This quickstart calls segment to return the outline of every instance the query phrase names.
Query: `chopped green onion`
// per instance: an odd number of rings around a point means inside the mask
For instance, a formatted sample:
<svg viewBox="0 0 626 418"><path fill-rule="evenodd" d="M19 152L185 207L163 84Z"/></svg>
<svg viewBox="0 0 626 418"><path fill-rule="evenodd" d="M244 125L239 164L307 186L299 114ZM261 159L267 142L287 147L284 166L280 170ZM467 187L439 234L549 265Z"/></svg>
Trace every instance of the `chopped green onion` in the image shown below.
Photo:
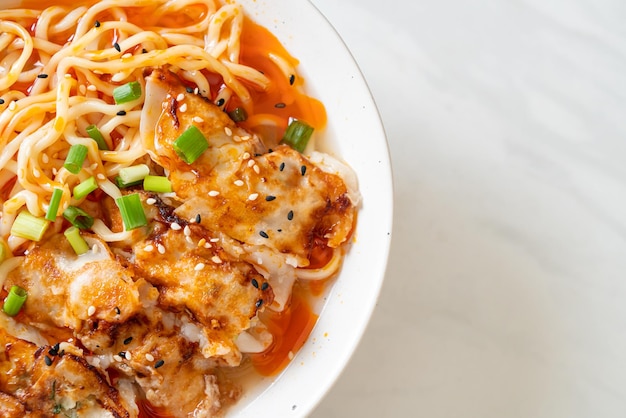
<svg viewBox="0 0 626 418"><path fill-rule="evenodd" d="M67 170L74 174L78 174L81 169L88 152L88 148L84 145L80 144L76 144L71 146L65 161L64 166Z"/></svg>
<svg viewBox="0 0 626 418"><path fill-rule="evenodd" d="M95 220L86 212L80 208L73 206L69 206L63 213L63 217L67 220L74 226L80 229L86 229L91 228Z"/></svg>
<svg viewBox="0 0 626 418"><path fill-rule="evenodd" d="M73 226L71 226L63 233L77 255L80 255L85 253L89 250L89 246L81 235L79 229Z"/></svg>
<svg viewBox="0 0 626 418"><path fill-rule="evenodd" d="M175 151L182 160L189 164L191 164L200 157L200 156L209 146L208 142L200 130L196 126L191 125L174 141L173 146Z"/></svg>
<svg viewBox="0 0 626 418"><path fill-rule="evenodd" d="M126 230L130 230L147 225L147 220L140 199L139 194L133 193L134 194L125 195L116 199L116 203L120 210L123 222Z"/></svg>
<svg viewBox="0 0 626 418"><path fill-rule="evenodd" d="M247 113L244 108L240 107L238 107L233 110L227 113L234 122L241 122L245 121L248 117Z"/></svg>
<svg viewBox="0 0 626 418"><path fill-rule="evenodd" d="M21 211L18 215L13 223L10 233L12 235L34 241L40 241L49 225L49 221L44 218L35 217L27 211Z"/></svg>
<svg viewBox="0 0 626 418"><path fill-rule="evenodd" d="M63 193L63 190L59 188L54 188L51 198L48 210L45 216L45 220L46 219L53 222L56 220L58 210Z"/></svg>
<svg viewBox="0 0 626 418"><path fill-rule="evenodd" d="M127 103L140 98L142 93L142 89L140 83L136 81L132 81L116 88L113 91L113 97L116 104L120 104Z"/></svg>
<svg viewBox="0 0 626 418"><path fill-rule="evenodd" d="M281 142L290 146L301 153L304 151L314 130L314 128L302 121L295 119L291 119Z"/></svg>
<svg viewBox="0 0 626 418"><path fill-rule="evenodd" d="M99 151L100 150L109 150L109 148L102 134L98 128L97 126L92 124L93 125L88 126L86 129L87 134L97 143Z"/></svg>
<svg viewBox="0 0 626 418"><path fill-rule="evenodd" d="M124 184L129 184L134 182L141 181L149 174L150 170L148 166L144 164L137 165L123 168L119 171L119 176L121 180Z"/></svg>
<svg viewBox="0 0 626 418"><path fill-rule="evenodd" d="M98 188L98 184L94 176L93 176L76 185L73 190L73 197L78 200L82 199L90 193Z"/></svg>
<svg viewBox="0 0 626 418"><path fill-rule="evenodd" d="M118 188L126 188L142 184L143 183L143 179L138 180L130 183L124 183L120 176L116 176L114 180Z"/></svg>
<svg viewBox="0 0 626 418"><path fill-rule="evenodd" d="M172 187L171 183L167 177L163 176L157 176L149 175L144 178L143 185L144 190L153 192L162 193L167 193L172 192Z"/></svg>
<svg viewBox="0 0 626 418"><path fill-rule="evenodd" d="M18 314L27 298L27 292L19 286L14 285L10 289L8 296L5 298L4 302L3 309L6 314L10 316L14 316Z"/></svg>

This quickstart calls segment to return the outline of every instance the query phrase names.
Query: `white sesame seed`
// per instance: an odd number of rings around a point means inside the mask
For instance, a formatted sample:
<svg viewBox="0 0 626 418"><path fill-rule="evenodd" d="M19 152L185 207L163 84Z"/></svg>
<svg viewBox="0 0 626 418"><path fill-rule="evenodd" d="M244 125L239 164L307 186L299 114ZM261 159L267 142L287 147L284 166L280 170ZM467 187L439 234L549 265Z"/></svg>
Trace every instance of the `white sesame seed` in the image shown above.
<svg viewBox="0 0 626 418"><path fill-rule="evenodd" d="M189 220L188 222L192 224L195 223L196 220L194 216L193 218L189 219Z"/></svg>
<svg viewBox="0 0 626 418"><path fill-rule="evenodd" d="M93 171L94 171L98 168L98 164L96 163L94 163L90 165L90 169Z"/></svg>
<svg viewBox="0 0 626 418"><path fill-rule="evenodd" d="M144 247L144 251L148 252L152 252L154 250L154 246L149 244Z"/></svg>
<svg viewBox="0 0 626 418"><path fill-rule="evenodd" d="M150 205L154 205L156 203L156 199L154 198L149 198L146 200L146 204Z"/></svg>
<svg viewBox="0 0 626 418"><path fill-rule="evenodd" d="M161 254L165 254L166 250L164 246L162 244L158 244L157 247L158 252Z"/></svg>
<svg viewBox="0 0 626 418"><path fill-rule="evenodd" d="M17 105L15 101L11 101L8 107L8 108L10 111L14 111L16 109Z"/></svg>
<svg viewBox="0 0 626 418"><path fill-rule="evenodd" d="M200 271L204 269L205 268L205 264L203 263L199 263L195 265L194 270L196 271Z"/></svg>
<svg viewBox="0 0 626 418"><path fill-rule="evenodd" d="M182 93L181 93L177 95L176 100L179 102L183 101L185 99L185 95Z"/></svg>
<svg viewBox="0 0 626 418"><path fill-rule="evenodd" d="M45 164L49 163L49 156L47 154L43 153L42 156L42 162Z"/></svg>
<svg viewBox="0 0 626 418"><path fill-rule="evenodd" d="M105 180L106 178L106 176L104 174L100 173L98 173L96 177L100 180Z"/></svg>
<svg viewBox="0 0 626 418"><path fill-rule="evenodd" d="M260 169L258 165L254 165L253 167L253 171L254 170L256 174L260 174Z"/></svg>
<svg viewBox="0 0 626 418"><path fill-rule="evenodd" d="M132 57L132 54L130 53L126 53L122 55L121 58L124 59L128 59L128 58Z"/></svg>
<svg viewBox="0 0 626 418"><path fill-rule="evenodd" d="M209 242L217 243L215 242L219 242L219 238L213 238L209 240L211 241Z"/></svg>
<svg viewBox="0 0 626 418"><path fill-rule="evenodd" d="M146 360L150 362L153 362L155 360L153 355L149 354L151 353L146 353L145 356Z"/></svg>
<svg viewBox="0 0 626 418"><path fill-rule="evenodd" d="M247 141L251 138L250 137L249 135L245 135L241 137L241 140L243 141Z"/></svg>
<svg viewBox="0 0 626 418"><path fill-rule="evenodd" d="M54 167L53 166L52 171L52 172L55 177L58 173L58 170Z"/></svg>
<svg viewBox="0 0 626 418"><path fill-rule="evenodd" d="M95 306L92 305L91 307L90 305L87 312L88 316L91 316L95 314L96 310Z"/></svg>
<svg viewBox="0 0 626 418"><path fill-rule="evenodd" d="M197 94L199 93L199 89L197 86L194 90L194 94L198 95Z"/></svg>
<svg viewBox="0 0 626 418"><path fill-rule="evenodd" d="M34 169L33 172L33 176L36 178L40 178L41 174L38 170Z"/></svg>
<svg viewBox="0 0 626 418"><path fill-rule="evenodd" d="M170 225L171 229L177 231L182 229L182 227L177 223L175 222Z"/></svg>
<svg viewBox="0 0 626 418"><path fill-rule="evenodd" d="M227 136L232 136L232 131L229 127L225 127L224 130Z"/></svg>
<svg viewBox="0 0 626 418"><path fill-rule="evenodd" d="M234 185L238 186L240 187L244 185L244 182L243 181L238 179L239 180L234 181Z"/></svg>
<svg viewBox="0 0 626 418"><path fill-rule="evenodd" d="M250 153L246 152L245 152L242 157L245 160L249 159L251 157Z"/></svg>
<svg viewBox="0 0 626 418"><path fill-rule="evenodd" d="M289 360L293 360L294 356L294 355L293 351L289 351L288 354L288 358Z"/></svg>
<svg viewBox="0 0 626 418"><path fill-rule="evenodd" d="M125 356L126 359L130 361L132 358L131 352L130 351L126 351Z"/></svg>
<svg viewBox="0 0 626 418"><path fill-rule="evenodd" d="M187 104L185 103L184 103L179 107L179 111L182 113L186 112L187 108Z"/></svg>
<svg viewBox="0 0 626 418"><path fill-rule="evenodd" d="M63 76L67 79L73 78L72 77L72 75L70 74L66 74Z"/></svg>
<svg viewBox="0 0 626 418"><path fill-rule="evenodd" d="M204 248L207 249L212 248L212 245L208 242L204 244Z"/></svg>
<svg viewBox="0 0 626 418"><path fill-rule="evenodd" d="M241 142L241 140L240 136L236 135L234 135L233 138L234 142Z"/></svg>
<svg viewBox="0 0 626 418"><path fill-rule="evenodd" d="M103 75L104 73L102 71L98 70L93 70L93 73L99 75Z"/></svg>
<svg viewBox="0 0 626 418"><path fill-rule="evenodd" d="M191 237L190 236L186 236L185 238L188 243L193 245L194 243Z"/></svg>
<svg viewBox="0 0 626 418"><path fill-rule="evenodd" d="M100 250L100 247L96 244L95 243L92 247L92 250L93 254L98 254Z"/></svg>
<svg viewBox="0 0 626 418"><path fill-rule="evenodd" d="M87 90L93 92L97 91L97 87L95 85L91 84L87 86Z"/></svg>
<svg viewBox="0 0 626 418"><path fill-rule="evenodd" d="M198 116L194 116L192 120L197 123L203 123L204 121L204 119Z"/></svg>
<svg viewBox="0 0 626 418"><path fill-rule="evenodd" d="M166 96L166 99L169 99L167 100L171 99L172 95L171 97L171 94L168 93Z"/></svg>
<svg viewBox="0 0 626 418"><path fill-rule="evenodd" d="M248 200L253 201L257 199L259 195L258 193L253 193L249 195Z"/></svg>
<svg viewBox="0 0 626 418"><path fill-rule="evenodd" d="M213 191L208 192L209 196L214 197L219 195L220 194L219 191L211 190Z"/></svg>
<svg viewBox="0 0 626 418"><path fill-rule="evenodd" d="M191 234L191 230L189 226L187 225L185 226L183 231L185 236L190 236Z"/></svg>
<svg viewBox="0 0 626 418"><path fill-rule="evenodd" d="M248 167L252 167L257 163L253 160L249 160L248 163Z"/></svg>
<svg viewBox="0 0 626 418"><path fill-rule="evenodd" d="M120 356L116 354L116 355L113 356L113 359L117 362L121 362L123 361L121 357L122 356Z"/></svg>
<svg viewBox="0 0 626 418"><path fill-rule="evenodd" d="M79 93L83 95L86 93L86 86L82 84L80 85L79 86Z"/></svg>
<svg viewBox="0 0 626 418"><path fill-rule="evenodd" d="M211 258L211 259L214 263L219 264L223 263L222 262L221 258L218 256L216 255Z"/></svg>

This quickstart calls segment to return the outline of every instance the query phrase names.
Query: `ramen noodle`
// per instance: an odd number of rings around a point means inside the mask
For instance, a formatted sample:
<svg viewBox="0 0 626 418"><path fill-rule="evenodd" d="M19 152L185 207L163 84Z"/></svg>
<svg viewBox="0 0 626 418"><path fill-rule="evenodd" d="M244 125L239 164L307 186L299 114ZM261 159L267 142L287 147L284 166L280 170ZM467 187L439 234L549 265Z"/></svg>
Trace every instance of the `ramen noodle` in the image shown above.
<svg viewBox="0 0 626 418"><path fill-rule="evenodd" d="M242 393L233 373L258 359L260 364L283 342L290 312L303 304L294 291L298 283L327 280L337 274L354 226L359 199L355 176L343 162L315 150L315 137L323 130L326 118L322 104L303 93L304 80L296 73L297 63L271 35L246 17L240 4L207 0L111 0L43 3L27 0L17 7L0 11L0 232L2 304L0 318L0 408L3 416L45 416L49 415L115 417L157 416L220 416ZM308 324L298 332L307 334L315 319ZM264 373L277 371L265 363Z"/></svg>

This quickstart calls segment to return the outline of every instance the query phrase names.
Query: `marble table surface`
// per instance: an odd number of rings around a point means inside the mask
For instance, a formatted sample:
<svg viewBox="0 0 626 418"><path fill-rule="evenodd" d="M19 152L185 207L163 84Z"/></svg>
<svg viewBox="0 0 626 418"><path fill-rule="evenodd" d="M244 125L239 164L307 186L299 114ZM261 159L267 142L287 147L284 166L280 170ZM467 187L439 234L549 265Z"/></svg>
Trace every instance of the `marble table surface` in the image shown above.
<svg viewBox="0 0 626 418"><path fill-rule="evenodd" d="M368 81L387 132L394 172L395 218L389 266L381 295L370 325L347 369L311 416L315 418L350 417L626 417L626 23L626 3L622 0L413 0L312 0L345 40Z"/></svg>

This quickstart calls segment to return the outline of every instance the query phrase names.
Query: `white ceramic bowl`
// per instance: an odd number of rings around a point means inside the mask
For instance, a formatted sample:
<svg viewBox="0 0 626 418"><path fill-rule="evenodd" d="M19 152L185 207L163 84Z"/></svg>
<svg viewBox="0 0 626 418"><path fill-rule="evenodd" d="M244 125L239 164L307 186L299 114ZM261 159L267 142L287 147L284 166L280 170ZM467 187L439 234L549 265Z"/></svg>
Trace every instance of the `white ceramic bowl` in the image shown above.
<svg viewBox="0 0 626 418"><path fill-rule="evenodd" d="M385 272L392 229L393 199L391 168L386 140L377 110L362 75L349 52L338 35L317 9L306 0L239 0L251 18L271 31L300 62L299 71L305 78L306 91L323 102L328 114L328 125L324 140L329 147L356 171L363 200L359 214L355 240L346 258L341 274L316 307L320 317L309 339L286 369L278 376L262 379L247 389L240 402L228 411L228 416L247 417L297 417L309 414L330 388L351 357L366 327L376 303Z"/></svg>

